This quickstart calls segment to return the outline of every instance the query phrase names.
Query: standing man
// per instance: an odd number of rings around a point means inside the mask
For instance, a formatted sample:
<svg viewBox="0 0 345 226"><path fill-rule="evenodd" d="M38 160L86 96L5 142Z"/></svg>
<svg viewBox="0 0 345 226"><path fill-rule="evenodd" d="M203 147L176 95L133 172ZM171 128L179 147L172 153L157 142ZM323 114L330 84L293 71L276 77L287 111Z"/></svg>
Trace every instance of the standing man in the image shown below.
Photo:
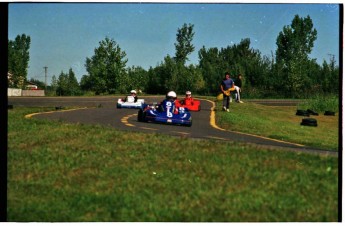
<svg viewBox="0 0 345 226"><path fill-rule="evenodd" d="M222 110L225 111L229 112L230 102L230 92L234 90L235 90L234 83L232 79L231 80L230 75L227 71L225 74L225 77L221 83L220 88L223 94L223 106Z"/></svg>

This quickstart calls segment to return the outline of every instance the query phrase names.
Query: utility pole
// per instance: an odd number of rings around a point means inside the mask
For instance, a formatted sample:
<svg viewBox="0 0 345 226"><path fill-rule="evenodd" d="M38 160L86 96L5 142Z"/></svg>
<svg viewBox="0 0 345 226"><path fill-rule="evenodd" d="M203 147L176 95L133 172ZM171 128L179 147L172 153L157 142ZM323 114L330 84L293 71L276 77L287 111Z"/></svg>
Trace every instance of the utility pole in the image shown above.
<svg viewBox="0 0 345 226"><path fill-rule="evenodd" d="M45 90L47 90L47 68L49 67L46 66L44 67L45 71Z"/></svg>

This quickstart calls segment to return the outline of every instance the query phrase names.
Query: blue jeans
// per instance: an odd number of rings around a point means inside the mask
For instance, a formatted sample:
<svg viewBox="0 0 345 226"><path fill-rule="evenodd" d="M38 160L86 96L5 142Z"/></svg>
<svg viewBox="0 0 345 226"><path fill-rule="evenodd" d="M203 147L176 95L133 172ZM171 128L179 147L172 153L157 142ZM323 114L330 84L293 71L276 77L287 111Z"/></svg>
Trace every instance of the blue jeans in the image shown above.
<svg viewBox="0 0 345 226"><path fill-rule="evenodd" d="M226 107L228 110L230 106L230 96L228 96L224 94L223 95L223 107Z"/></svg>

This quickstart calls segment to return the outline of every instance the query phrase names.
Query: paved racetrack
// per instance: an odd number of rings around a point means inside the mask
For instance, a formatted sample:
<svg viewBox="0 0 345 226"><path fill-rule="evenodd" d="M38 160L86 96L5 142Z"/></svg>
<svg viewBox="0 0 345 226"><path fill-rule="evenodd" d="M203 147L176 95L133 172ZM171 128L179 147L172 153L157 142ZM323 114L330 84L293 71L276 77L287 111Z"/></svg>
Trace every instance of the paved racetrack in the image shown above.
<svg viewBox="0 0 345 226"><path fill-rule="evenodd" d="M99 124L123 130L161 133L170 135L204 139L214 139L228 141L242 142L265 146L268 148L278 149L283 148L287 150L309 152L338 156L338 152L312 148L301 145L248 134L230 131L226 131L218 127L214 122L214 117L215 111L213 111L214 103L211 101L200 99L201 103L201 111L197 112L192 112L193 124L191 127L167 125L141 122L137 121L137 109L117 109L116 104L118 97L8 97L8 105L34 107L42 106L47 107L70 107L72 106L80 109L66 110L68 111L60 110L54 111L49 113L37 114L32 115L32 117L49 119L54 120L60 120L73 123L95 124ZM161 96L150 97L144 96L145 103L160 102L165 97ZM283 102L269 101L255 101L262 104L283 105ZM290 101L284 104L291 105L296 104Z"/></svg>

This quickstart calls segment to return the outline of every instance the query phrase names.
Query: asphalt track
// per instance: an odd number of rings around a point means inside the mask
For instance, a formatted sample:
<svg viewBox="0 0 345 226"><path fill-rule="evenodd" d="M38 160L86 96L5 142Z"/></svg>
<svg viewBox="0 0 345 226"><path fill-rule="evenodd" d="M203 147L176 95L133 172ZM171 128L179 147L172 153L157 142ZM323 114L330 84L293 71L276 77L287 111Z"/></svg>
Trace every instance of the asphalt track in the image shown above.
<svg viewBox="0 0 345 226"><path fill-rule="evenodd" d="M116 104L118 97L110 97L8 97L8 105L16 106L35 107L62 107L62 109L55 110L50 112L27 115L30 117L63 121L72 123L95 124L99 124L110 127L123 130L137 132L137 131L153 133L158 133L189 138L206 139L213 139L227 141L242 142L265 147L273 150L282 149L292 151L306 152L311 153L338 156L338 152L334 150L326 150L308 147L298 144L263 137L234 131L227 131L217 126L215 122L215 117L216 111L214 102L209 100L199 99L201 102L201 110L198 112L192 112L193 124L191 127L169 125L139 122L137 119L137 109L117 109ZM295 101L258 100L252 100L252 102L269 105L296 105ZM145 102L148 103L159 102L163 100L164 96L144 96ZM63 107L73 107L73 109L64 110Z"/></svg>

